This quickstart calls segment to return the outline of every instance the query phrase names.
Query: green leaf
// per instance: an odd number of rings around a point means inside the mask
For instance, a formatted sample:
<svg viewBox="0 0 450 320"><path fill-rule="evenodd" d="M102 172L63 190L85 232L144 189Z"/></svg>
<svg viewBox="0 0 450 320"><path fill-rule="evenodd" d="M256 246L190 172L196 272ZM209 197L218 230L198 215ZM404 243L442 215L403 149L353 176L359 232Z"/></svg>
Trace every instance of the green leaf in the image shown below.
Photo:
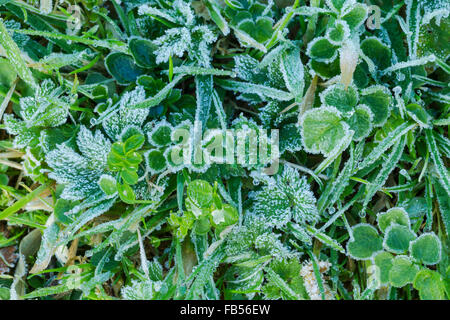
<svg viewBox="0 0 450 320"><path fill-rule="evenodd" d="M367 11L367 7L365 4L357 3L355 4L349 5L346 9L344 15L342 16L342 20L346 21L349 26L350 29L353 30L357 28L362 25L367 18L368 13Z"/></svg>
<svg viewBox="0 0 450 320"><path fill-rule="evenodd" d="M433 179L433 182L437 197L439 205L440 213L447 235L450 235L450 198L441 183L438 179Z"/></svg>
<svg viewBox="0 0 450 320"><path fill-rule="evenodd" d="M137 173L135 172L137 171L126 169L128 168L125 168L121 170L120 175L124 182L128 184L129 185L133 185L137 183L139 178Z"/></svg>
<svg viewBox="0 0 450 320"><path fill-rule="evenodd" d="M108 72L115 78L118 83L122 85L126 85L136 81L138 77L144 73L144 69L135 64L133 57L123 53L119 52L113 52L108 55L105 59L105 66Z"/></svg>
<svg viewBox="0 0 450 320"><path fill-rule="evenodd" d="M112 195L116 193L117 192L116 179L115 180L112 176L104 174L104 175L101 176L98 182L100 187L104 193L108 195Z"/></svg>
<svg viewBox="0 0 450 320"><path fill-rule="evenodd" d="M151 143L155 146L159 147L163 147L168 145L171 144L172 140L171 136L173 129L171 125L169 123L165 122L160 122L149 134L149 139Z"/></svg>
<svg viewBox="0 0 450 320"><path fill-rule="evenodd" d="M350 86L347 88L342 84L336 84L329 87L321 93L320 97L322 104L329 106L334 107L345 115L351 113L356 106L359 98L357 90L354 86Z"/></svg>
<svg viewBox="0 0 450 320"><path fill-rule="evenodd" d="M418 290L421 300L446 300L445 293L445 289L444 282L441 275L435 271L427 269L422 269L417 273L413 283L414 288Z"/></svg>
<svg viewBox="0 0 450 320"><path fill-rule="evenodd" d="M305 112L301 119L301 133L306 152L314 153L321 153L327 156L338 146L339 146L344 139L349 133L349 126L342 120L340 112L336 109L332 107L320 107L322 108L312 109Z"/></svg>
<svg viewBox="0 0 450 320"><path fill-rule="evenodd" d="M132 188L127 184L126 183L122 184L121 184L117 182L117 190L122 201L128 204L134 204L136 199L135 193L134 192Z"/></svg>
<svg viewBox="0 0 450 320"><path fill-rule="evenodd" d="M305 83L304 70L302 62L300 58L300 50L298 46L293 48L289 48L282 54L281 61L281 69L286 86L291 93L296 97L296 101L301 101L303 94Z"/></svg>
<svg viewBox="0 0 450 320"><path fill-rule="evenodd" d="M389 272L389 280L392 286L395 287L400 288L408 284L413 282L416 275L419 270L419 267L412 263L412 262L408 257L404 256L398 256L393 260L393 264Z"/></svg>
<svg viewBox="0 0 450 320"><path fill-rule="evenodd" d="M134 151L140 149L142 145L143 145L145 141L145 137L141 134L137 134L128 138L125 142L123 148L124 146L124 151L126 154L130 152L130 151Z"/></svg>
<svg viewBox="0 0 450 320"><path fill-rule="evenodd" d="M380 280L381 284L385 284L389 282L389 273L393 265L393 261L394 257L391 253L383 251L375 255L374 260L375 264L380 270Z"/></svg>
<svg viewBox="0 0 450 320"><path fill-rule="evenodd" d="M156 57L153 53L158 47L148 40L136 38L132 38L129 42L129 48L132 55L137 65L144 68L151 68L156 66Z"/></svg>
<svg viewBox="0 0 450 320"><path fill-rule="evenodd" d="M373 114L370 109L370 108L365 105L360 105L355 108L354 112L350 118L346 121L350 128L350 129L354 131L353 139L356 141L360 141L368 136L372 130L372 126Z"/></svg>
<svg viewBox="0 0 450 320"><path fill-rule="evenodd" d="M392 224L386 228L385 233L383 245L384 248L389 251L398 254L402 254L406 252L409 248L410 242L416 238L416 235L411 231L409 227L401 225L396 224Z"/></svg>
<svg viewBox="0 0 450 320"><path fill-rule="evenodd" d="M433 265L438 263L441 259L442 250L442 246L440 241L438 237L433 233L424 233L419 237L415 240L410 243L409 251L413 259L418 262L422 263L426 265Z"/></svg>
<svg viewBox="0 0 450 320"><path fill-rule="evenodd" d="M388 118L390 114L390 107L392 99L388 89L384 86L374 85L376 86L369 87L361 91L360 103L368 106L373 114L373 126L382 126Z"/></svg>
<svg viewBox="0 0 450 320"><path fill-rule="evenodd" d="M345 21L339 20L337 20L334 25L333 27L327 29L326 36L329 41L333 44L335 45L339 45L350 36L350 29L348 25Z"/></svg>
<svg viewBox="0 0 450 320"><path fill-rule="evenodd" d="M407 212L403 208L399 207L394 207L385 212L378 213L377 216L377 222L380 229L384 234L385 231L390 225L395 224L401 225L410 228L410 220Z"/></svg>
<svg viewBox="0 0 450 320"><path fill-rule="evenodd" d="M421 126L419 127L426 128L430 128L432 124L431 123L433 119L424 108L423 109L420 105L412 103L414 104L408 104L406 107L406 111L411 118Z"/></svg>
<svg viewBox="0 0 450 320"><path fill-rule="evenodd" d="M150 172L153 175L159 173L163 171L167 168L167 160L162 151L157 149L153 149L155 150L150 150L146 155L146 162Z"/></svg>
<svg viewBox="0 0 450 320"><path fill-rule="evenodd" d="M206 208L210 206L212 202L213 198L213 189L209 183L203 180L195 180L188 184L187 190L187 194L190 199L197 207L202 208Z"/></svg>
<svg viewBox="0 0 450 320"><path fill-rule="evenodd" d="M360 45L362 51L366 56L372 60L375 65L379 70L383 70L391 65L391 51L389 47L382 43L380 39L373 37L367 38L361 42L361 47Z"/></svg>
<svg viewBox="0 0 450 320"><path fill-rule="evenodd" d="M382 239L380 238L376 229L372 226L368 224L358 224L352 228L352 238L348 241L347 246L347 252L349 256L356 260L368 260L372 258L375 254L383 249L382 243L383 243Z"/></svg>
<svg viewBox="0 0 450 320"><path fill-rule="evenodd" d="M30 70L27 66L21 55L21 51L17 45L13 40L9 34L2 20L0 20L0 43L4 49L9 60L11 65L13 66L19 77L33 88L37 87L37 84Z"/></svg>
<svg viewBox="0 0 450 320"><path fill-rule="evenodd" d="M306 230L313 236L321 242L326 245L342 253L345 253L345 249L334 239L322 232L310 226L306 226Z"/></svg>
<svg viewBox="0 0 450 320"><path fill-rule="evenodd" d="M311 42L308 46L307 51L307 55L311 58L319 62L323 62L327 63L331 62L336 59L337 55L337 46L333 45L329 40L324 37L318 37Z"/></svg>

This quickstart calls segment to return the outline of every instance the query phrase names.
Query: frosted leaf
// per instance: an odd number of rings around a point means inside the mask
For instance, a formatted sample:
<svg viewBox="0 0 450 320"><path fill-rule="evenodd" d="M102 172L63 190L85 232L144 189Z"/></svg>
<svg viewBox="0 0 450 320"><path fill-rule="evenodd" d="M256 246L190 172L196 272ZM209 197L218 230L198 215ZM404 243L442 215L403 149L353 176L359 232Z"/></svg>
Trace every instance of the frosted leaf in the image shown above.
<svg viewBox="0 0 450 320"><path fill-rule="evenodd" d="M122 132L126 127L133 126L142 127L142 126L149 113L149 108L129 108L128 106L136 104L145 100L145 89L141 86L137 86L135 90L124 93L120 101L118 110L108 118L104 120L102 124L105 131L111 139L118 140Z"/></svg>
<svg viewBox="0 0 450 320"><path fill-rule="evenodd" d="M36 128L28 128L24 122L17 119L11 114L4 114L4 120L5 128L8 133L15 136L13 143L14 147L20 149L25 148L28 146L33 146L37 144L39 140L40 129Z"/></svg>
<svg viewBox="0 0 450 320"><path fill-rule="evenodd" d="M319 221L319 215L316 206L316 200L304 176L300 178L299 172L289 166L285 166L282 173L276 176L275 181L266 185L259 191L252 192L249 196L253 201L252 211L257 215L261 215L265 219L268 226L279 228L285 225L292 219L298 223L303 224L307 223L314 224Z"/></svg>
<svg viewBox="0 0 450 320"><path fill-rule="evenodd" d="M336 59L338 53L337 46L333 45L327 38L323 37L318 37L311 41L308 45L306 53L308 56L316 61L326 63L330 63Z"/></svg>
<svg viewBox="0 0 450 320"><path fill-rule="evenodd" d="M259 66L259 61L250 56L246 54L241 54L243 55L238 55L234 56L235 67L233 68L233 72L235 72L237 77L250 82L258 82L265 75L263 75Z"/></svg>
<svg viewBox="0 0 450 320"><path fill-rule="evenodd" d="M348 124L342 121L341 114L335 107L322 107L321 108L313 109L306 111L300 120L301 130L304 146L306 151L314 154L321 153L327 156L333 152L337 146L339 146L349 134L349 128Z"/></svg>
<svg viewBox="0 0 450 320"><path fill-rule="evenodd" d="M51 151L46 156L46 162L52 170L49 174L49 177L55 180L59 183L65 185L65 187L61 197L68 200L77 200L87 197L93 193L98 192L99 188L97 182L101 173L90 169L89 161L84 157L75 152L74 150L65 145L61 144Z"/></svg>
<svg viewBox="0 0 450 320"><path fill-rule="evenodd" d="M132 280L131 285L123 287L121 291L122 298L125 300L150 300L155 299L162 286L162 282L149 280L144 281Z"/></svg>
<svg viewBox="0 0 450 320"><path fill-rule="evenodd" d="M103 170L107 165L107 158L111 148L111 142L97 129L94 134L84 126L81 126L79 132L77 136L77 144L81 152L87 159L91 167L96 169Z"/></svg>

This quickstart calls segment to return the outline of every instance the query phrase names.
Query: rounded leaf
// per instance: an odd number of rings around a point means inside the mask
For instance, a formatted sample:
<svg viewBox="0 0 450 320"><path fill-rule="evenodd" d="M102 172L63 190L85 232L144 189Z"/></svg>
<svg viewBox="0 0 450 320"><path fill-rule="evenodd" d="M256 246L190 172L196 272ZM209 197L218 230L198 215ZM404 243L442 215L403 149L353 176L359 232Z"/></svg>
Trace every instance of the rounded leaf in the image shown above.
<svg viewBox="0 0 450 320"><path fill-rule="evenodd" d="M393 260L393 264L389 272L389 280L392 286L400 288L410 283L412 283L419 269L419 267L413 264L413 263L408 257L404 256L398 256Z"/></svg>
<svg viewBox="0 0 450 320"><path fill-rule="evenodd" d="M389 282L389 272L393 265L393 261L394 257L391 253L384 251L381 252L375 255L374 260L375 265L379 268L380 272L380 280L381 284L385 284Z"/></svg>
<svg viewBox="0 0 450 320"><path fill-rule="evenodd" d="M159 47L150 41L145 39L132 38L129 42L129 48L132 55L137 65L146 68L156 67L156 57L153 52Z"/></svg>
<svg viewBox="0 0 450 320"><path fill-rule="evenodd" d="M342 16L342 20L346 21L350 29L353 30L357 28L362 25L367 18L368 14L367 6L363 4L359 3L356 3L356 4L348 6L346 11L344 15Z"/></svg>
<svg viewBox="0 0 450 320"><path fill-rule="evenodd" d="M167 167L167 163L166 158L161 150L155 149L149 151L146 155L146 160L148 168L152 175L164 171Z"/></svg>
<svg viewBox="0 0 450 320"><path fill-rule="evenodd" d="M327 38L330 42L331 43L335 45L339 45L350 36L350 30L348 25L345 21L339 20L337 20L334 26L328 29L326 35Z"/></svg>
<svg viewBox="0 0 450 320"><path fill-rule="evenodd" d="M372 258L375 254L383 249L382 244L382 240L379 236L377 230L372 226L368 224L358 224L352 228L353 237L349 241L347 244L347 251L349 255L353 258L357 260L368 260Z"/></svg>
<svg viewBox="0 0 450 320"><path fill-rule="evenodd" d="M416 238L416 234L411 231L409 227L404 226L396 224L391 224L386 230L383 245L385 249L391 252L399 254L405 253L409 248L410 242Z"/></svg>
<svg viewBox="0 0 450 320"><path fill-rule="evenodd" d="M341 114L335 107L322 107L320 108L308 110L303 116L301 120L301 133L305 150L311 153L321 153L327 156L335 147L339 146L341 142L347 135L349 133L348 126L341 118Z"/></svg>
<svg viewBox="0 0 450 320"><path fill-rule="evenodd" d="M310 66L313 71L323 79L327 79L331 78L340 74L340 59L338 58L332 61L333 62L327 63L322 62L312 59L310 61Z"/></svg>
<svg viewBox="0 0 450 320"><path fill-rule="evenodd" d="M377 68L381 70L385 69L391 65L391 50L389 47L382 43L380 39L373 37L367 38L361 42L360 48L365 55L372 60Z"/></svg>
<svg viewBox="0 0 450 320"><path fill-rule="evenodd" d="M332 44L329 40L324 37L319 37L312 41L308 46L307 55L313 59L320 62L324 62L328 63L334 60L337 56L337 46Z"/></svg>
<svg viewBox="0 0 450 320"><path fill-rule="evenodd" d="M366 105L360 105L355 108L354 112L350 118L346 121L351 129L355 132L352 138L356 141L359 141L365 138L369 135L372 130L372 123L373 115L371 111Z"/></svg>
<svg viewBox="0 0 450 320"><path fill-rule="evenodd" d="M445 289L444 282L441 276L438 272L431 270L427 269L423 269L417 273L413 283L414 288L418 290L421 300L445 300Z"/></svg>
<svg viewBox="0 0 450 320"><path fill-rule="evenodd" d="M420 262L426 265L433 265L438 263L441 259L442 246L440 241L438 237L433 233L424 233L419 237L415 240L410 243L409 250L412 257L415 261Z"/></svg>
<svg viewBox="0 0 450 320"><path fill-rule="evenodd" d="M99 178L99 179L98 183L102 191L107 195L112 195L116 193L117 192L116 179L109 175L105 174Z"/></svg>
<svg viewBox="0 0 450 320"><path fill-rule="evenodd" d="M136 81L139 76L144 73L144 69L143 69L135 64L133 57L123 53L119 52L115 52L108 55L105 60L105 65L107 70L116 80L119 84L126 85Z"/></svg>
<svg viewBox="0 0 450 320"><path fill-rule="evenodd" d="M344 114L352 112L354 108L357 104L359 99L357 90L354 86L350 86L347 88L341 84L336 84L327 88L320 96L322 104L329 106L334 107Z"/></svg>
<svg viewBox="0 0 450 320"><path fill-rule="evenodd" d="M394 207L385 212L380 213L377 215L377 219L378 225L381 231L384 233L387 227L394 223L396 224L405 226L409 228L410 226L410 220L408 214L403 208L399 207Z"/></svg>
<svg viewBox="0 0 450 320"><path fill-rule="evenodd" d="M161 147L166 146L172 143L171 135L173 130L172 126L168 123L164 121L163 121L154 128L149 134L150 141L153 145Z"/></svg>
<svg viewBox="0 0 450 320"><path fill-rule="evenodd" d="M390 115L391 94L390 94L388 89L382 86L372 86L361 91L360 103L368 106L374 115L373 120L373 125L378 126L382 126Z"/></svg>

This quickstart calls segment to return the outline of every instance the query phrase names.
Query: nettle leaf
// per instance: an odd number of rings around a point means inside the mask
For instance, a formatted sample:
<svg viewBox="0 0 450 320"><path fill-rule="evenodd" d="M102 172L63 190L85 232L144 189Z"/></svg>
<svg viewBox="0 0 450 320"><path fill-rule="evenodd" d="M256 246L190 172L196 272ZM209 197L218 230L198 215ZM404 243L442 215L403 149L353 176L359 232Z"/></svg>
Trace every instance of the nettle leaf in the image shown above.
<svg viewBox="0 0 450 320"><path fill-rule="evenodd" d="M426 265L432 265L437 264L441 260L442 248L441 242L437 236L433 233L424 233L419 237L415 240L410 243L409 251L413 259L418 262L422 263Z"/></svg>
<svg viewBox="0 0 450 320"><path fill-rule="evenodd" d="M380 39L373 37L364 39L361 43L360 48L365 55L372 60L376 67L380 70L384 70L391 65L391 56L392 54L390 48L383 43Z"/></svg>
<svg viewBox="0 0 450 320"><path fill-rule="evenodd" d="M421 126L419 127L426 128L431 128L431 123L433 119L424 108L417 104L412 103L414 104L408 104L406 107L406 111L411 118Z"/></svg>
<svg viewBox="0 0 450 320"><path fill-rule="evenodd" d="M375 265L380 269L380 280L381 284L385 284L389 282L389 273L393 265L393 261L394 257L391 253L383 251L375 255L374 260Z"/></svg>
<svg viewBox="0 0 450 320"><path fill-rule="evenodd" d="M253 200L252 211L256 214L265 217L266 225L274 227L281 227L285 225L292 219L302 225L306 223L315 224L319 219L319 215L315 205L316 200L305 177L301 177L298 171L288 166L285 166L282 173L278 174L275 178L269 178L265 183L268 185L263 186L261 190L252 193L248 196Z"/></svg>
<svg viewBox="0 0 450 320"><path fill-rule="evenodd" d="M352 238L348 241L347 246L347 251L348 255L354 259L359 260L368 260L372 258L375 254L383 249L383 241L374 227L368 224L358 224L352 228Z"/></svg>
<svg viewBox="0 0 450 320"><path fill-rule="evenodd" d="M154 53L153 53L158 47L149 40L136 38L132 38L129 42L129 48L132 55L137 65L144 68L151 68L156 66L156 57Z"/></svg>
<svg viewBox="0 0 450 320"><path fill-rule="evenodd" d="M409 249L409 245L411 241L415 239L416 237L415 233L412 232L409 227L396 224L391 224L386 229L384 238L383 247L387 250L394 253L400 254L404 253Z"/></svg>
<svg viewBox="0 0 450 320"><path fill-rule="evenodd" d="M105 66L108 72L116 79L117 83L122 85L126 85L136 81L138 77L144 73L144 69L138 66L135 62L132 56L119 52L113 52L108 55L105 59Z"/></svg>
<svg viewBox="0 0 450 320"><path fill-rule="evenodd" d="M408 284L413 283L414 279L416 275L420 268L412 262L408 257L404 256L398 256L393 260L393 264L389 272L389 280L392 286L395 287L400 288Z"/></svg>
<svg viewBox="0 0 450 320"><path fill-rule="evenodd" d="M441 275L437 272L432 270L426 269L422 269L417 273L413 283L414 288L418 290L421 300L446 300L445 291L445 287L444 282Z"/></svg>
<svg viewBox="0 0 450 320"><path fill-rule="evenodd" d="M373 125L377 127L382 126L388 118L390 114L391 102L392 98L390 93L388 89L383 86L375 85L362 90L360 97L360 103L365 105L369 107L373 114Z"/></svg>
<svg viewBox="0 0 450 320"><path fill-rule="evenodd" d="M342 140L349 134L349 125L343 121L341 117L341 113L334 107L320 107L322 108L312 109L305 112L300 121L302 138L305 149L307 152L316 154L321 153L326 156L331 153L336 147L340 145Z"/></svg>
<svg viewBox="0 0 450 320"><path fill-rule="evenodd" d="M346 21L348 25L351 30L357 29L359 27L364 23L367 18L368 14L367 6L365 4L357 3L356 4L348 5L345 10L341 18L342 20Z"/></svg>
<svg viewBox="0 0 450 320"><path fill-rule="evenodd" d="M325 63L329 63L335 60L337 56L338 51L337 49L338 47L331 43L327 38L323 37L318 37L309 43L307 50L307 55L316 61Z"/></svg>
<svg viewBox="0 0 450 320"><path fill-rule="evenodd" d="M357 90L354 86L350 86L347 88L342 84L336 84L329 87L321 93L320 97L322 104L329 106L334 107L344 114L351 113L358 102L359 98Z"/></svg>
<svg viewBox="0 0 450 320"><path fill-rule="evenodd" d="M139 103L145 100L145 91L142 86L138 86L132 91L127 92L122 95L119 104L119 109L103 121L102 124L105 131L112 140L120 140L123 131L130 127L142 127L149 113L149 108L129 108L129 106Z"/></svg>
<svg viewBox="0 0 450 320"><path fill-rule="evenodd" d="M37 127L32 128L28 128L25 122L21 121L17 119L11 114L4 114L4 122L5 128L8 134L14 135L13 145L15 148L22 149L28 146L35 147L39 142L39 140L41 129Z"/></svg>
<svg viewBox="0 0 450 320"><path fill-rule="evenodd" d="M355 141L359 141L365 138L369 135L372 130L373 113L368 106L364 105L360 105L355 108L354 112L350 118L346 121L351 129L355 132L353 138Z"/></svg>
<svg viewBox="0 0 450 320"><path fill-rule="evenodd" d="M101 172L91 169L88 160L74 151L74 150L63 144L60 144L46 155L46 162L52 170L49 174L50 178L54 179L57 183L65 185L61 198L69 200L79 200L88 197L97 192L99 192L99 187L97 183Z"/></svg>
<svg viewBox="0 0 450 320"><path fill-rule="evenodd" d="M286 86L291 93L295 96L297 101L301 100L303 96L304 87L305 83L304 70L302 62L300 58L300 50L298 46L293 48L288 48L282 55L280 64Z"/></svg>
<svg viewBox="0 0 450 320"><path fill-rule="evenodd" d="M88 129L84 126L81 126L79 132L77 136L77 143L78 147L81 152L87 159L89 163L92 168L96 168L100 170L104 169L107 165L107 157L110 152L111 148L111 142L102 134L100 130L96 130L94 134Z"/></svg>
<svg viewBox="0 0 450 320"><path fill-rule="evenodd" d="M402 225L406 227L410 228L410 220L408 214L404 209L399 207L394 207L396 208L392 208L385 212L378 213L377 216L377 222L380 229L384 234L385 231L390 225L395 224Z"/></svg>

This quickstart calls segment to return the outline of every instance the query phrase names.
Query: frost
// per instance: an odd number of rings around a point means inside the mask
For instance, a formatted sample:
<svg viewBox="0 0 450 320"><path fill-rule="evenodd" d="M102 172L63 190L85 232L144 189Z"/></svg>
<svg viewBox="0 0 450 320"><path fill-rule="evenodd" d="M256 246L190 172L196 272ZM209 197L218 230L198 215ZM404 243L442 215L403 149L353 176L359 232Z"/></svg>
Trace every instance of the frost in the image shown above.
<svg viewBox="0 0 450 320"><path fill-rule="evenodd" d="M319 215L315 204L316 200L304 176L300 178L299 172L289 166L285 166L283 172L276 176L275 180L269 178L267 185L263 186L261 190L251 193L249 196L253 201L252 211L256 214L264 217L268 226L279 228L287 224L291 219L301 224L309 223L313 225L319 221Z"/></svg>

